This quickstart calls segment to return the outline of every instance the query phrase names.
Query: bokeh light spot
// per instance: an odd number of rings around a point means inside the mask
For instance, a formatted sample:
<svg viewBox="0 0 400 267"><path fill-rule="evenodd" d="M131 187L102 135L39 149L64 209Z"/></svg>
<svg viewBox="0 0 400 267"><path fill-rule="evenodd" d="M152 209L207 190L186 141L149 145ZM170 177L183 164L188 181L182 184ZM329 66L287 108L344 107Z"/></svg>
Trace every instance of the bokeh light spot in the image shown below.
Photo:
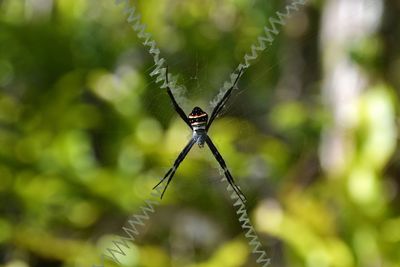
<svg viewBox="0 0 400 267"><path fill-rule="evenodd" d="M121 169L125 172L131 174L137 173L142 167L143 165L143 153L137 148L133 147L133 145L128 146L124 147L121 152L118 159L118 163L120 168Z"/></svg>
<svg viewBox="0 0 400 267"><path fill-rule="evenodd" d="M348 189L351 196L357 203L361 204L365 204L369 203L374 200L376 191L376 183L374 175L369 171L365 169L359 169L353 171L349 178L348 185Z"/></svg>
<svg viewBox="0 0 400 267"><path fill-rule="evenodd" d="M79 227L87 227L94 223L97 219L99 214L98 210L92 205L88 202L80 202L72 206L71 210L68 214L68 219L74 224Z"/></svg>
<svg viewBox="0 0 400 267"><path fill-rule="evenodd" d="M162 136L162 130L161 126L157 120L148 117L140 121L137 126L136 132L136 136L139 142L140 142L147 145L151 145L155 144L161 140Z"/></svg>

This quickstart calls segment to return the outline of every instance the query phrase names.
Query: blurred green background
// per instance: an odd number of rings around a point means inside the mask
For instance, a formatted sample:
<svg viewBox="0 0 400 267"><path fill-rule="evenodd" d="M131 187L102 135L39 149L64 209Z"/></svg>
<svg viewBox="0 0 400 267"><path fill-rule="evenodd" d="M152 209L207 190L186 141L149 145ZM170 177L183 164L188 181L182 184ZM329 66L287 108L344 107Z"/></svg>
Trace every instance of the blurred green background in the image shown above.
<svg viewBox="0 0 400 267"><path fill-rule="evenodd" d="M209 133L224 157L236 181L248 198L248 211L273 266L308 267L400 267L400 153L398 148L400 67L399 1L379 0L314 0L290 17L275 41L244 74L223 115L217 119ZM153 60L130 27L122 10L113 0L0 0L0 266L15 267L40 266L89 266L100 263L99 255L110 246L115 235L123 235L121 228L150 195L151 189L166 172L190 137L190 132L174 111L166 93L149 75L154 68ZM120 260L127 266L154 267L170 266L213 267L257 266L240 226L213 156L208 150L194 147L178 170L161 203L135 243ZM136 4L173 74L179 74L179 83L185 86L187 99L181 103L188 114L196 104L210 111L209 103L262 31L268 20L277 11L283 11L287 2L275 0L189 0L145 0ZM117 266L110 261L105 266Z"/></svg>

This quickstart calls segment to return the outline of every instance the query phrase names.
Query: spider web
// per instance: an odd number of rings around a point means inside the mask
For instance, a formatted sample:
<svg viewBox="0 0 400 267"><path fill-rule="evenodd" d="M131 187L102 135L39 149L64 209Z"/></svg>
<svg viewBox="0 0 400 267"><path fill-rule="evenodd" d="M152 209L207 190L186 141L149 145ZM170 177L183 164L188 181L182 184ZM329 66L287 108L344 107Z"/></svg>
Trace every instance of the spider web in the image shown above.
<svg viewBox="0 0 400 267"><path fill-rule="evenodd" d="M166 87L165 80L165 71L162 70L161 66L168 65L171 72L180 73L177 75L173 75L170 79L173 83L171 87L176 98L187 114L194 105L203 106L210 114L213 106L221 99L226 89L232 85L232 81L236 78L235 74L229 73L236 68L229 66L235 66L232 61L225 63L221 70L217 68L218 72L226 75L214 75L213 72L217 67L209 65L209 60L206 56L200 57L197 55L193 63L192 67L184 67L188 65L182 58L181 53L170 54L167 63L166 56L162 58L162 64L158 64L160 57L156 59L151 51L158 49L155 45L155 41L143 33L138 33L147 38L144 45L151 43L149 52L153 55L154 65L148 68L147 71L151 79L146 85L146 89L156 90L157 84L161 83L160 88ZM239 100L246 99L247 89L235 90L232 98L225 107L223 114L230 110L239 115L245 117L252 115L252 109L249 104ZM167 98L166 92L157 92L148 95L144 104L157 115L165 110L161 105L156 104L161 97ZM259 59L259 70L256 76L256 80L263 75L278 67L277 65L271 67L265 62L262 54ZM247 83L239 81L239 88L246 87L250 89L255 82L247 81ZM251 131L250 128L243 128L238 128L239 134L244 134ZM225 124L235 124L235 119L225 119ZM177 117L171 106L171 112L167 115ZM135 21L135 17L129 14L129 9L127 12L131 21ZM214 96L214 100L211 103L211 107L204 104L210 101ZM139 24L136 24L136 30L143 30ZM217 89L220 87L216 84L223 84L222 89ZM192 47L190 53L197 50ZM186 159L191 158L192 151ZM163 52L160 48L157 55ZM228 78L231 82L223 82ZM213 157L209 152L207 157ZM208 88L217 88L212 91ZM190 138L190 132L188 132L188 138ZM218 144L218 138L214 141ZM171 164L175 158L171 158ZM183 147L186 142L182 142ZM254 1L250 4L254 5Z"/></svg>

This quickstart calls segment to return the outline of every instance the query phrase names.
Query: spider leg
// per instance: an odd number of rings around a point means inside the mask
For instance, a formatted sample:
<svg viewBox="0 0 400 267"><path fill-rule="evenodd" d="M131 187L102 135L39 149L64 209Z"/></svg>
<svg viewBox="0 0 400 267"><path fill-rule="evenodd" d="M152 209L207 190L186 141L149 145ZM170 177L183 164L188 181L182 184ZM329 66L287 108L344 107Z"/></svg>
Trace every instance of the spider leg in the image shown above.
<svg viewBox="0 0 400 267"><path fill-rule="evenodd" d="M224 173L228 181L231 186L243 203L246 202L246 199L244 195L240 189L235 183L231 174L227 167L225 162L223 158L211 140L207 135L206 142L213 154L216 159L224 171Z"/></svg>
<svg viewBox="0 0 400 267"><path fill-rule="evenodd" d="M184 159L192 147L196 142L196 141L193 137L184 148L179 155L175 161L172 168L170 168L163 178L162 178L158 184L153 187L153 189L154 189L160 185L167 177L168 179L166 186L164 188L160 198L162 199L163 196L176 171L180 164Z"/></svg>
<svg viewBox="0 0 400 267"><path fill-rule="evenodd" d="M176 111L180 116L185 123L192 129L192 127L187 117L182 109L178 104L175 99L171 90L169 86L168 71L168 65L166 68L166 76L167 92L173 104Z"/></svg>
<svg viewBox="0 0 400 267"><path fill-rule="evenodd" d="M242 67L239 71L238 75L232 86L226 91L223 97L217 104L214 108L211 115L207 125L206 127L206 131L208 130L214 120L219 114L222 109L229 98L231 94L233 89L236 85L243 71L243 69Z"/></svg>

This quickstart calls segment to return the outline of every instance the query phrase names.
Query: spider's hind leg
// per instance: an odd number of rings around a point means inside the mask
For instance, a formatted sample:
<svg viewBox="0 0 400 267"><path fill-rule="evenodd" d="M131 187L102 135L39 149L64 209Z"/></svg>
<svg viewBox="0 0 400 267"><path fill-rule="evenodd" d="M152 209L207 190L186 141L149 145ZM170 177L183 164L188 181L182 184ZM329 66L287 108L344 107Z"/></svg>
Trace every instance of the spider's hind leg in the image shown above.
<svg viewBox="0 0 400 267"><path fill-rule="evenodd" d="M247 201L244 195L240 189L235 183L233 178L228 168L227 167L225 162L218 150L213 143L209 137L207 135L206 140L206 142L213 154L223 170L226 177L229 183L237 195L243 203Z"/></svg>
<svg viewBox="0 0 400 267"><path fill-rule="evenodd" d="M196 141L193 137L181 152L175 161L173 167L168 170L168 171L158 184L153 187L153 190L159 186L167 177L168 179L167 183L165 186L161 194L160 198L162 199L163 196L176 171L180 164L184 159Z"/></svg>

